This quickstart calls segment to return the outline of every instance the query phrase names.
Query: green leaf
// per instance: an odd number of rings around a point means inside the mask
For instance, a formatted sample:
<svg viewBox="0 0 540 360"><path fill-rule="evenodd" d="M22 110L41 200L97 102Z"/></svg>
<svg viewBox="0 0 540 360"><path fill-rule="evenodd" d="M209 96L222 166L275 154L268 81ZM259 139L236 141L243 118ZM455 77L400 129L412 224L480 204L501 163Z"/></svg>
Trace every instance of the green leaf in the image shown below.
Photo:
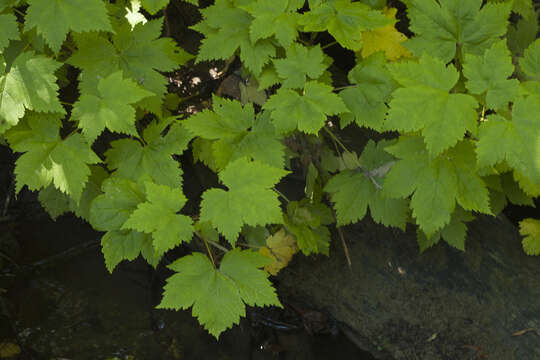
<svg viewBox="0 0 540 360"><path fill-rule="evenodd" d="M124 133L128 135L137 136L137 131L135 127L135 109L131 105L146 97L154 95L153 93L140 87L131 79L124 79L120 70L98 81L97 94L87 94L83 92L78 101L74 104L72 118L79 121L78 126L89 143L93 143L94 141L102 132L106 128L114 132Z"/></svg>
<svg viewBox="0 0 540 360"><path fill-rule="evenodd" d="M367 5L357 2L353 2L349 0L337 0L330 2L323 2L311 7L310 5L310 11L304 13L299 23L304 26L304 32L317 31L315 32L327 31L345 48L356 51L360 50L362 43L362 31L371 30L392 24L391 20L383 15L380 10L373 10Z"/></svg>
<svg viewBox="0 0 540 360"><path fill-rule="evenodd" d="M283 59L274 59L273 62L277 73L282 80L282 86L285 88L303 88L306 82L306 78L315 79L319 78L323 73L327 66L324 63L324 56L320 47L316 46L309 48L297 43L287 49L287 56Z"/></svg>
<svg viewBox="0 0 540 360"><path fill-rule="evenodd" d="M450 222L428 239L424 233L420 230L417 231L417 238L420 249L420 252L424 252L428 248L439 242L441 238L451 246L465 252L465 243L467 232L467 227L465 223L474 220L474 216L458 207L452 214Z"/></svg>
<svg viewBox="0 0 540 360"><path fill-rule="evenodd" d="M237 248L225 253L219 269L214 268L208 258L200 253L196 253L179 259L169 266L176 274L167 279L163 298L157 308L176 309L187 309L192 306L192 314L197 317L200 323L216 338L225 330L234 324L238 324L240 317L245 315L245 304L262 306L269 305L281 306L273 288L267 278L268 276L261 268L269 262L269 258L249 250L242 251Z"/></svg>
<svg viewBox="0 0 540 360"><path fill-rule="evenodd" d="M103 194L99 195L92 201L90 209L90 222L93 228L100 231L111 231L120 230L125 223L136 209L138 204L145 201L145 195L142 186L130 180L116 177L110 177L103 182L102 187Z"/></svg>
<svg viewBox="0 0 540 360"><path fill-rule="evenodd" d="M251 24L249 33L252 43L256 43L257 40L268 38L274 35L280 44L286 48L290 46L297 37L297 24L299 15L294 8L287 12L289 0L258 0L243 8L250 13L254 18Z"/></svg>
<svg viewBox="0 0 540 360"><path fill-rule="evenodd" d="M10 14L0 14L0 33L3 35L0 39L0 52L6 47L8 46L10 40L19 40L19 32L15 15L8 13Z"/></svg>
<svg viewBox="0 0 540 360"><path fill-rule="evenodd" d="M476 171L476 161L473 144L467 140L463 140L444 154L437 157L431 158L425 148L421 137L417 136L401 137L397 144L387 147L386 150L401 160L397 161L391 168L386 176L383 188L383 194L397 198L405 198L412 194L410 206L417 223L425 234L430 237L450 222L451 215L455 208L456 202L466 210L476 211L491 214L489 203L489 195L485 183Z"/></svg>
<svg viewBox="0 0 540 360"><path fill-rule="evenodd" d="M524 251L529 255L540 255L540 220L535 219L531 218L526 218L520 222L520 228L519 230L521 235L524 236L522 243Z"/></svg>
<svg viewBox="0 0 540 360"><path fill-rule="evenodd" d="M231 0L217 0L214 5L208 7L202 10L203 20L191 28L204 34L205 36L201 43L197 57L197 62L206 60L227 59L231 57L239 48L240 52L240 57L246 68L250 70L254 75L259 75L264 65L268 63L271 57L275 56L275 48L270 39L262 39L252 43L250 36L250 29L253 18L248 12L238 8Z"/></svg>
<svg viewBox="0 0 540 360"><path fill-rule="evenodd" d="M478 162L480 166L489 166L506 160L508 164L529 179L535 185L540 187L540 140L540 126L538 126L538 115L540 111L540 96L529 96L525 98L518 98L513 107L512 120L507 120L499 115L488 115L488 121L481 123L476 151L478 156Z"/></svg>
<svg viewBox="0 0 540 360"><path fill-rule="evenodd" d="M17 159L15 168L16 180L16 192L20 191L25 184L31 190L38 190L47 186L52 182L57 189L73 198L78 204L90 173L88 165L100 162L100 160L80 134L75 133L64 139L60 139L59 132L60 125L59 114L46 114L30 113L25 117L25 121L6 132L5 136L14 151L25 152Z"/></svg>
<svg viewBox="0 0 540 360"><path fill-rule="evenodd" d="M81 198L78 204L71 198L57 189L51 184L45 188L39 191L38 198L42 206L46 209L50 216L54 219L66 212L72 211L79 217L87 221L90 221L89 213L90 205L94 198L101 194L101 185L104 179L108 177L108 174L102 167L95 165L90 166L91 174L88 179L88 181L82 193Z"/></svg>
<svg viewBox="0 0 540 360"><path fill-rule="evenodd" d="M540 39L538 39L530 45L524 52L524 56L519 61L520 66L524 73L534 80L540 81Z"/></svg>
<svg viewBox="0 0 540 360"><path fill-rule="evenodd" d="M384 151L384 147L389 144L384 140L376 144L370 140L365 147L360 159L361 169L343 171L332 177L327 183L324 190L330 193L336 211L337 225L341 226L362 220L366 213L369 205L372 218L377 222L389 226L394 226L404 229L408 214L408 200L391 198L382 193L382 185L387 172L394 162L394 158Z"/></svg>
<svg viewBox="0 0 540 360"><path fill-rule="evenodd" d="M334 217L331 210L325 204L318 202L313 202L308 199L304 199L300 202L294 201L289 202L287 206L287 216L284 216L284 223L287 230L295 236L297 244L301 251L306 255L321 253L328 256L329 254L329 247L331 239L330 232L327 226L334 222Z"/></svg>
<svg viewBox="0 0 540 360"><path fill-rule="evenodd" d="M145 234L130 230L115 230L113 231L109 231L101 238L102 251L104 255L107 270L112 273L115 267L123 260L134 260L140 254L146 243L151 243L152 242L150 234Z"/></svg>
<svg viewBox="0 0 540 360"><path fill-rule="evenodd" d="M162 137L159 130L161 128L159 123L151 123L144 131L143 136L146 141L144 145L140 142L133 139L124 139L116 140L111 142L111 148L105 153L107 164L111 170L116 170L114 174L120 177L137 181L142 178L147 177L157 184L167 185L172 188L180 186L182 182L182 171L177 162L172 157L173 154L181 154L187 147L188 142L192 139L192 135L178 123L172 125L168 133Z"/></svg>
<svg viewBox="0 0 540 360"><path fill-rule="evenodd" d="M141 0L143 6L145 10L146 10L152 15L156 13L160 10L164 8L169 2L169 0Z"/></svg>
<svg viewBox="0 0 540 360"><path fill-rule="evenodd" d="M41 112L56 112L64 114L66 112L60 103L57 95L58 87L54 73L62 64L42 55L36 55L32 52L23 52L15 59L11 65L6 68L7 72L0 72L0 133L12 126L16 125L25 113L25 109ZM4 70L1 66L0 70Z"/></svg>
<svg viewBox="0 0 540 360"><path fill-rule="evenodd" d="M485 94L487 107L491 109L504 109L508 107L508 103L514 101L517 97L519 93L519 81L516 79L508 79L514 72L510 51L506 47L505 41L501 40L495 44L484 53L483 57L465 54L465 62L463 66L463 72L467 79L466 85L468 90L473 94Z"/></svg>
<svg viewBox="0 0 540 360"><path fill-rule="evenodd" d="M205 110L191 116L184 122L184 126L194 134L204 139L217 141L212 143L210 153L216 169L222 169L231 161L243 157L252 158L276 167L283 167L284 161L284 145L276 134L273 126L269 120L268 114L263 113L256 120L252 103L242 107L240 102L213 96L213 111Z"/></svg>
<svg viewBox="0 0 540 360"><path fill-rule="evenodd" d="M77 32L100 31L112 31L104 2L100 0L51 0L46 2L39 0L28 0L29 5L25 19L25 32L35 27L38 33L44 37L48 44L54 52L58 52L67 34L71 30Z"/></svg>
<svg viewBox="0 0 540 360"><path fill-rule="evenodd" d="M533 16L528 19L524 18L519 19L515 25L510 25L508 29L507 38L508 46L511 51L513 55L523 55L525 49L532 43L536 40L536 35L540 29L538 22L537 16Z"/></svg>
<svg viewBox="0 0 540 360"><path fill-rule="evenodd" d="M487 4L481 9L482 0L446 0L439 3L429 0L404 0L410 20L410 30L417 35L405 43L406 47L419 57L425 52L439 58L445 63L449 62L456 56L456 49L460 48L462 52L480 55L495 42L499 41L500 37L506 33L511 9L511 3L495 4Z"/></svg>
<svg viewBox="0 0 540 360"><path fill-rule="evenodd" d="M162 253L173 248L181 243L190 241L194 230L192 218L184 215L175 214L182 209L187 200L179 188L172 189L167 186L146 182L145 184L147 201L138 204L136 209L122 226L122 230L130 229L145 233L152 233L153 244L157 252Z"/></svg>
<svg viewBox="0 0 540 360"><path fill-rule="evenodd" d="M412 61L390 65L390 70L395 79L404 86L395 90L392 95L392 99L389 105L390 108L385 128L402 132L422 131L430 155L436 156L455 144L464 137L466 130L474 133L476 126L477 114L475 110L477 103L471 95L449 93L458 80L459 76L453 65L446 66L442 61L424 54L417 63Z"/></svg>
<svg viewBox="0 0 540 360"><path fill-rule="evenodd" d="M278 195L270 189L285 175L287 171L267 165L258 161L251 162L243 157L230 163L224 170L219 173L219 178L224 185L228 187L229 191L215 188L205 191L202 196L200 217L200 221L208 221L223 234L233 246L244 224L255 226L282 222L282 218Z"/></svg>
<svg viewBox="0 0 540 360"><path fill-rule="evenodd" d="M383 53L379 52L359 61L355 67L349 72L348 77L349 82L357 86L344 89L339 94L346 106L351 112L340 115L340 124L342 128L354 121L360 126L363 126L377 130L382 130L383 121L388 110L386 104L389 100L389 96L395 87L394 82L389 72L386 68L386 61Z"/></svg>
<svg viewBox="0 0 540 360"><path fill-rule="evenodd" d="M123 70L123 75L129 77L154 95L141 101L140 106L156 114L161 115L162 99L166 91L167 79L158 72L172 71L189 60L192 56L177 47L176 42L171 38L160 38L163 22L163 18L137 24L132 30L129 23L122 22L112 39L112 44L101 34L86 34L82 36L74 36L79 49L66 62L82 69L80 88L82 93L95 93L100 79L109 75L119 70Z"/></svg>
<svg viewBox="0 0 540 360"><path fill-rule="evenodd" d="M324 125L328 115L335 115L348 111L340 97L332 92L333 87L314 81L310 81L305 84L303 94L299 95L296 91L284 88L280 88L276 94L270 97L263 107L263 109L272 110L271 116L277 131L282 134L290 132L298 128L299 130L309 134L316 134Z"/></svg>

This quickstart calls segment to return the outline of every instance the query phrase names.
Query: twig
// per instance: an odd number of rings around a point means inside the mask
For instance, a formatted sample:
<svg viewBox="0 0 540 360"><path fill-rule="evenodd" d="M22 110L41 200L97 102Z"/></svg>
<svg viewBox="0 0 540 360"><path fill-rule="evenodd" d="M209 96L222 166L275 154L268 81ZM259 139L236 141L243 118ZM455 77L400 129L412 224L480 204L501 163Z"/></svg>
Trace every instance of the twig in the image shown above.
<svg viewBox="0 0 540 360"><path fill-rule="evenodd" d="M340 236L344 250L345 255L348 265L349 268L352 272L352 264L349 253L348 247L344 238L344 236L340 227L337 227L338 232Z"/></svg>

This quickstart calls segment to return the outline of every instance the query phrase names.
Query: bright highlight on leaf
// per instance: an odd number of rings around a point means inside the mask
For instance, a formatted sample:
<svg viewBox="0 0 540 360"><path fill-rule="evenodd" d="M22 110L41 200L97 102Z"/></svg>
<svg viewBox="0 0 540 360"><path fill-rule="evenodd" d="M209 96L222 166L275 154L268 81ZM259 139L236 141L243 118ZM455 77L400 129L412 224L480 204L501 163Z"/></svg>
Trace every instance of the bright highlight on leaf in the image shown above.
<svg viewBox="0 0 540 360"><path fill-rule="evenodd" d="M259 249L259 253L272 259L270 264L265 265L264 269L272 275L276 275L282 268L286 267L293 257L298 251L298 247L293 236L287 234L283 228L266 239L266 245Z"/></svg>
<svg viewBox="0 0 540 360"><path fill-rule="evenodd" d="M245 316L245 305L254 306L281 305L268 279L268 275L261 268L271 261L267 257L249 250L233 249L225 254L218 269L214 268L212 264L206 256L200 253L195 253L177 260L169 266L176 274L167 279L163 298L157 308L173 309L177 310L192 307L192 314L197 317L200 323L216 338L225 330L234 324L238 324L240 317Z"/></svg>
<svg viewBox="0 0 540 360"><path fill-rule="evenodd" d="M58 87L54 73L62 64L42 55L36 55L32 52L24 52L15 58L8 71L6 72L5 62L2 67L3 58L0 58L0 133L17 124L18 122L25 114L26 109L41 112L56 112L64 115L65 111L58 98Z"/></svg>
<svg viewBox="0 0 540 360"><path fill-rule="evenodd" d="M524 251L529 255L540 255L540 220L531 218L523 219L519 224L519 230L521 235L524 236L522 243Z"/></svg>
<svg viewBox="0 0 540 360"><path fill-rule="evenodd" d="M277 193L270 189L289 172L267 165L258 161L249 161L245 158L241 158L230 163L224 170L219 173L219 178L224 185L228 187L228 191L215 188L205 191L202 196L200 221L208 221L221 232L233 247L244 224L254 226L283 222Z"/></svg>
<svg viewBox="0 0 540 360"><path fill-rule="evenodd" d="M400 58L407 58L411 57L410 52L400 44L407 40L406 36L398 31L393 24L390 24L370 31L365 31L362 33L363 45L361 51L361 55L365 58L374 53L382 50L385 54L386 58L390 61L394 61ZM396 8L386 8L381 12L395 23Z"/></svg>

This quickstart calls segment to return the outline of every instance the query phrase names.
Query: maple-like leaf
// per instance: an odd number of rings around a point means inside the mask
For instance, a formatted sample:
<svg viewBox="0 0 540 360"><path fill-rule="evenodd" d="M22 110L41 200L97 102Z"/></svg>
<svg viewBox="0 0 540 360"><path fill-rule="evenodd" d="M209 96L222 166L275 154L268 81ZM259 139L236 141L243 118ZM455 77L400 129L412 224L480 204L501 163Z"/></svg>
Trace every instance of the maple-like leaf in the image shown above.
<svg viewBox="0 0 540 360"><path fill-rule="evenodd" d="M512 3L488 4L481 8L482 0L450 0L438 2L430 0L404 0L411 23L409 29L417 35L404 44L415 56L420 56L425 52L441 59L445 63L450 62L456 54L456 48L459 47L463 53L468 53L480 55L495 42L499 41L501 35L506 34Z"/></svg>
<svg viewBox="0 0 540 360"><path fill-rule="evenodd" d="M78 204L73 199L56 188L51 184L45 188L40 190L39 193L38 198L41 204L52 218L55 219L64 213L71 211L77 216L89 222L90 221L89 212L91 203L98 195L102 194L101 187L102 181L110 175L100 165L91 165L90 168L91 172Z"/></svg>
<svg viewBox="0 0 540 360"><path fill-rule="evenodd" d="M183 122L184 126L195 135L203 139L215 141L204 143L211 148L207 150L212 160L199 156L202 149L196 154L198 159L206 163L215 170L223 169L230 161L243 157L248 157L276 167L282 167L284 163L284 146L280 139L275 132L273 125L269 121L268 114L260 114L256 120L253 105L249 103L243 107L237 100L229 100L215 96L213 96L213 110L205 110L191 116Z"/></svg>
<svg viewBox="0 0 540 360"><path fill-rule="evenodd" d="M429 237L449 223L457 202L463 209L491 214L491 210L489 206L489 194L484 182L475 169L477 164L473 144L468 140L463 140L453 147L447 150L444 155L432 157L426 149L421 137L417 136L402 136L397 144L387 147L386 150L399 159L390 169L387 173L383 187L383 194L397 198L406 198L412 194L410 205L417 223L422 231Z"/></svg>
<svg viewBox="0 0 540 360"><path fill-rule="evenodd" d="M276 94L270 97L263 107L265 110L272 110L271 114L276 130L280 133L288 133L298 128L299 130L309 134L316 134L324 125L328 115L335 115L348 111L345 105L339 96L333 93L333 87L314 81L309 81L305 85L302 95L295 91L290 89L280 88Z"/></svg>
<svg viewBox="0 0 540 360"><path fill-rule="evenodd" d="M294 237L286 233L283 228L274 234L266 238L266 246L264 246L259 249L259 253L272 259L272 262L264 267L265 270L272 275L276 275L282 268L286 267L291 260L294 254L298 252L298 247L294 238Z"/></svg>
<svg viewBox="0 0 540 360"><path fill-rule="evenodd" d="M459 75L453 65L446 66L441 60L424 54L417 63L413 61L391 64L389 67L394 79L404 86L395 90L392 94L392 99L389 105L390 108L385 126L389 129L404 132L421 131L431 155L436 156L455 144L464 137L466 130L474 132L476 128L477 112L476 114L477 101L471 95L450 93L450 91L458 81Z"/></svg>
<svg viewBox="0 0 540 360"><path fill-rule="evenodd" d="M0 39L0 53L8 45L10 40L19 40L19 32L16 17L12 14L0 14L0 33L3 35Z"/></svg>
<svg viewBox="0 0 540 360"><path fill-rule="evenodd" d="M524 57L520 58L519 63L521 68L525 74L534 80L540 81L540 39L538 39L530 45L524 52Z"/></svg>
<svg viewBox="0 0 540 360"><path fill-rule="evenodd" d="M239 49L240 57L246 68L250 70L254 75L259 75L264 65L270 61L270 58L275 56L275 47L270 39L262 39L252 42L250 36L250 29L253 18L248 12L236 6L233 1L227 0L216 0L214 4L202 10L203 20L191 28L204 34L206 38L202 40L197 57L197 61L221 59L228 59Z"/></svg>
<svg viewBox="0 0 540 360"><path fill-rule="evenodd" d="M225 254L218 269L214 268L212 264L205 255L198 253L182 257L168 267L178 273L168 278L162 301L156 308L174 309L178 310L192 307L192 314L197 317L201 325L217 338L225 330L233 325L238 323L241 316L245 316L245 305L256 305L260 306L271 305L281 306L267 275L261 268L270 261L267 257L249 250L242 251L238 249L233 249Z"/></svg>
<svg viewBox="0 0 540 360"><path fill-rule="evenodd" d="M251 14L254 18L251 24L249 33L252 43L256 43L256 40L268 38L274 35L280 44L286 48L291 45L298 35L297 30L299 15L294 7L288 11L289 4L289 0L260 0L252 2L243 8Z"/></svg>
<svg viewBox="0 0 540 360"><path fill-rule="evenodd" d="M457 207L452 214L450 222L429 238L419 229L417 231L417 241L421 252L423 252L430 247L438 243L442 237L442 239L451 246L465 252L465 243L467 232L467 227L466 222L474 221L474 216L459 207Z"/></svg>
<svg viewBox="0 0 540 360"><path fill-rule="evenodd" d="M146 10L152 15L156 13L160 10L164 8L169 2L169 0L141 0L143 8Z"/></svg>
<svg viewBox="0 0 540 360"><path fill-rule="evenodd" d="M193 136L181 125L178 123L173 124L165 136L160 136L163 129L163 123L152 123L144 130L143 135L145 142L144 146L142 143L133 139L124 139L116 140L111 142L111 148L105 153L107 164L111 170L116 170L114 175L120 177L137 181L143 177L147 177L157 184L167 185L172 188L178 187L182 182L182 171L177 162L172 157L173 154L182 154Z"/></svg>
<svg viewBox="0 0 540 360"><path fill-rule="evenodd" d="M147 201L138 204L136 209L122 226L122 230L130 229L145 233L152 233L153 244L157 252L162 253L173 248L181 243L190 241L194 230L192 219L188 216L177 214L183 207L187 201L180 188L171 188L167 186L146 182L145 184Z"/></svg>
<svg viewBox="0 0 540 360"><path fill-rule="evenodd" d="M394 226L404 229L408 214L408 202L404 199L396 199L383 195L382 186L387 171L394 164L394 158L383 150L388 144L385 140L376 144L370 140L365 147L358 162L361 167L342 171L330 179L323 190L330 193L336 211L337 225L341 226L362 220L366 214L369 206L372 218L377 222L389 226Z"/></svg>
<svg viewBox="0 0 540 360"><path fill-rule="evenodd" d="M484 53L483 57L466 54L463 68L463 72L467 79L466 85L469 91L473 94L485 94L487 107L491 109L505 109L509 102L513 102L517 97L519 93L519 81L516 79L507 79L513 74L514 70L510 53L506 46L505 41L501 40L495 44Z"/></svg>
<svg viewBox="0 0 540 360"><path fill-rule="evenodd" d="M73 107L72 118L79 121L78 126L89 143L93 143L105 128L115 132L123 133L128 135L137 136L137 131L135 127L135 108L131 105L146 97L153 96L153 93L142 88L129 78L123 78L122 71L118 71L104 78L99 80L96 94L88 94L83 92L78 100Z"/></svg>
<svg viewBox="0 0 540 360"><path fill-rule="evenodd" d="M310 7L310 11L303 13L299 23L304 25L304 32L317 31L315 32L327 31L344 47L351 50L358 51L362 46L362 32L386 26L392 24L392 20L384 16L380 11L371 9L369 6L360 2L353 2L350 0L336 0L331 2L322 2Z"/></svg>
<svg viewBox="0 0 540 360"><path fill-rule="evenodd" d="M334 218L331 209L323 203L317 202L313 202L308 199L304 199L298 202L296 201L290 201L287 206L287 213L284 217L284 224L286 229L295 237L298 247L305 255L316 254L320 253L328 256L331 237L330 232L327 226L334 222Z"/></svg>
<svg viewBox="0 0 540 360"><path fill-rule="evenodd" d="M79 49L66 61L83 70L80 76L80 88L82 93L95 93L100 79L120 70L124 71L123 75L129 77L145 89L152 92L154 96L143 99L139 105L144 108L159 115L161 111L162 99L166 91L167 79L158 72L172 71L192 58L193 56L178 48L173 38L161 38L163 18L137 24L132 30L129 22L122 22L112 37L112 43L102 34L94 33L74 36Z"/></svg>
<svg viewBox="0 0 540 360"><path fill-rule="evenodd" d="M540 128L538 118L540 111L540 96L529 96L525 98L521 97L515 101L512 111L512 121L508 120L498 114L488 116L488 121L482 123L479 130L479 138L476 149L479 166L489 166L505 160L508 164L526 177L539 188L540 186Z"/></svg>
<svg viewBox="0 0 540 360"><path fill-rule="evenodd" d="M229 190L227 191L215 188L205 191L202 196L200 217L200 221L208 221L221 232L233 246L244 224L255 226L282 222L282 218L278 195L270 189L288 172L282 169L273 167L257 161L250 161L245 158L241 158L232 162L223 170L219 174L219 179Z"/></svg>
<svg viewBox="0 0 540 360"><path fill-rule="evenodd" d="M133 260L138 257L142 250L147 246L153 249L152 242L152 238L150 234L146 234L131 230L115 230L106 232L101 240L101 244L107 270L112 273L115 267L123 260ZM151 261L147 261L150 263L153 265Z"/></svg>
<svg viewBox="0 0 540 360"><path fill-rule="evenodd" d="M39 112L56 112L64 114L65 112L58 98L58 87L54 73L62 64L42 55L36 55L32 52L23 52L16 57L9 67L5 64L4 59L0 58L0 133L17 124L19 120L25 115L25 109L32 110Z"/></svg>
<svg viewBox="0 0 540 360"><path fill-rule="evenodd" d="M25 184L31 190L38 190L47 186L52 182L57 189L73 198L78 203L90 173L88 165L100 162L99 158L92 150L81 135L76 133L71 135L64 139L60 138L59 132L61 123L58 114L47 114L31 113L26 115L24 122L6 132L5 136L13 150L24 153L17 160L15 165L16 183L16 192L20 191Z"/></svg>
<svg viewBox="0 0 540 360"><path fill-rule="evenodd" d="M282 80L282 87L287 88L303 88L306 82L306 78L317 79L322 75L327 66L324 62L324 54L319 46L308 48L300 44L293 44L289 49L288 47L286 57L282 59L274 59L273 61L276 72Z"/></svg>
<svg viewBox="0 0 540 360"><path fill-rule="evenodd" d="M28 0L29 5L25 19L25 32L35 27L37 30L38 34L42 35L48 44L54 52L58 52L67 34L71 30L77 32L100 31L113 31L110 23L105 5L102 0L51 0L47 1L35 0Z"/></svg>
<svg viewBox="0 0 540 360"><path fill-rule="evenodd" d="M522 243L524 251L529 255L540 255L540 220L531 218L527 218L519 222L519 231L522 236L524 236Z"/></svg>
<svg viewBox="0 0 540 360"><path fill-rule="evenodd" d="M389 101L389 96L395 88L395 83L386 67L386 61L382 53L378 53L361 60L357 64L348 74L348 79L351 84L355 84L357 86L344 89L339 94L346 106L351 112L340 114L340 124L342 128L354 121L359 125L374 129L379 131L383 129L383 122L388 110L386 103Z"/></svg>
<svg viewBox="0 0 540 360"><path fill-rule="evenodd" d="M395 28L394 24L390 24L383 27L368 31L362 32L363 45L361 49L361 53L362 57L366 58L370 55L379 51L383 51L386 57L391 62L403 57L407 58L412 56L409 52L401 43L407 40L406 36ZM386 8L381 12L395 23L396 8Z"/></svg>

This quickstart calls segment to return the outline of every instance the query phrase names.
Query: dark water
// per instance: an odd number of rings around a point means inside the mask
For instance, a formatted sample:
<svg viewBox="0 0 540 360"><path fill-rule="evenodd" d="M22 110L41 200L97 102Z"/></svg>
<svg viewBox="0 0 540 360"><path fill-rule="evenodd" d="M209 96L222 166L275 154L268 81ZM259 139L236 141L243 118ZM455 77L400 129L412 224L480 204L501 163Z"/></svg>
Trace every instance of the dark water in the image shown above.
<svg viewBox="0 0 540 360"><path fill-rule="evenodd" d="M3 306L0 330L0 343L17 344L21 351L14 359L131 359L136 360L171 359L175 360L188 359L368 359L342 335L309 335L300 322L296 321L297 330L283 331L250 319L243 319L239 325L221 335L219 342L201 328L189 311L170 311L153 309L160 299L163 279L169 275L163 266L153 271L144 261L122 262L112 274L107 273L99 245L100 234L96 233L84 222L72 216L64 216L54 222L42 214L33 221L19 220L1 236L11 235L19 249L16 262L25 269L24 264L39 264L31 270L20 270L4 261L4 266L0 271L0 288L5 290L0 295ZM259 314L268 319L280 319L280 311L252 309L251 314ZM79 252L65 253L66 249L78 248ZM64 255L51 258L55 253Z"/></svg>

